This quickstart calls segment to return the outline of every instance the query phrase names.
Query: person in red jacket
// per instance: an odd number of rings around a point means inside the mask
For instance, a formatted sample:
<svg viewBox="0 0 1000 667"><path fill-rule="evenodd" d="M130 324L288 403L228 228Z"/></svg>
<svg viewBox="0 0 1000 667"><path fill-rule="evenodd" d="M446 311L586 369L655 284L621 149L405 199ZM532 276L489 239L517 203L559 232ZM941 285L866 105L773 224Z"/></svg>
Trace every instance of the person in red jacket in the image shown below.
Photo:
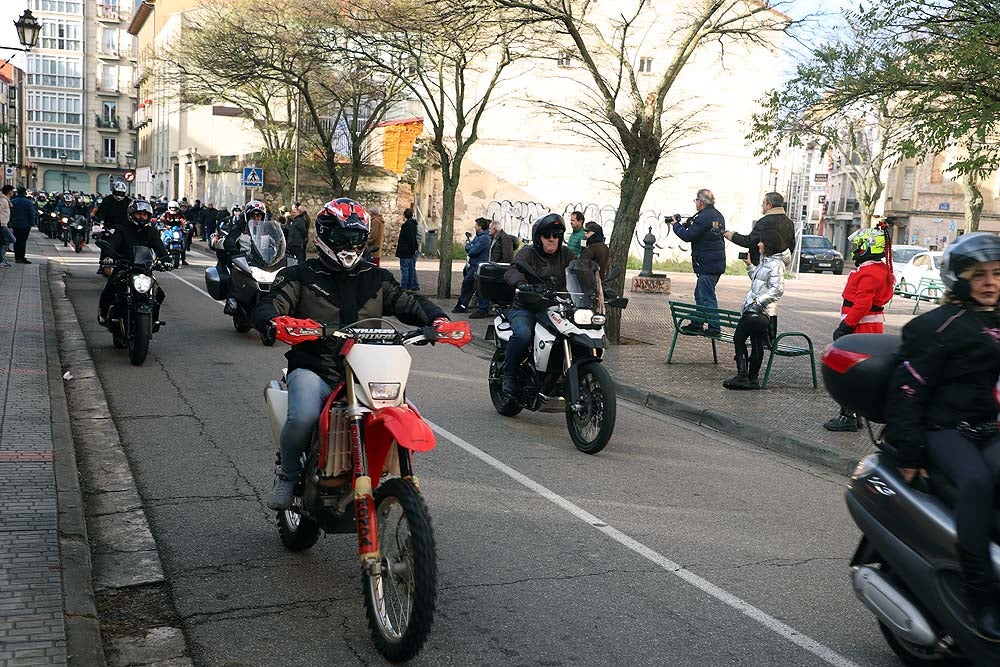
<svg viewBox="0 0 1000 667"><path fill-rule="evenodd" d="M893 298L894 278L891 266L891 248L888 235L882 226L860 230L849 237L852 246L853 258L857 267L849 276L842 294L843 299L840 324L833 333L833 340L850 333L883 333L884 323L884 306ZM860 426L859 419L854 413L841 406L840 414L824 423L824 428L831 431L857 431Z"/></svg>

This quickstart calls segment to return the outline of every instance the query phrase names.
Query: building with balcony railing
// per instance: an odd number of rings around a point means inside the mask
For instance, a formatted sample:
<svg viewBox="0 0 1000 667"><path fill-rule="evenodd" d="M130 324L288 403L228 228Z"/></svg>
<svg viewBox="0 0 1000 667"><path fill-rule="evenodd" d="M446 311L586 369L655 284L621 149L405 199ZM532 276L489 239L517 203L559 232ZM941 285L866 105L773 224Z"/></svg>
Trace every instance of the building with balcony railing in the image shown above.
<svg viewBox="0 0 1000 667"><path fill-rule="evenodd" d="M89 192L106 192L110 190L110 180L122 178L124 162L118 155L134 150L134 133L124 121L135 110L135 38L126 31L132 12L132 0L101 0L85 2L54 2L50 0L27 0L27 4L43 26L39 43L27 56L27 81L29 88L24 100L25 118L25 154L35 167L35 177L27 186L50 190L68 189Z"/></svg>

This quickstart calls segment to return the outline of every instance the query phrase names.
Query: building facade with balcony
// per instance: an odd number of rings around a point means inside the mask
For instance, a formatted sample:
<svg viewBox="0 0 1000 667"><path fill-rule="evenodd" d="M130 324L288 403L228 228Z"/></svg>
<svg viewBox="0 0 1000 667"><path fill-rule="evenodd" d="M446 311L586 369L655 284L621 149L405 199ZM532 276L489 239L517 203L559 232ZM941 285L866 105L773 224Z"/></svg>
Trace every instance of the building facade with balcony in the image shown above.
<svg viewBox="0 0 1000 667"><path fill-rule="evenodd" d="M27 182L28 167L25 161L24 144L24 125L22 101L24 97L24 71L8 63L0 67L0 182L13 185L21 185Z"/></svg>
<svg viewBox="0 0 1000 667"><path fill-rule="evenodd" d="M65 190L104 193L109 192L111 180L119 179L130 165L125 155L135 152L135 134L128 122L136 106L135 79L136 60L135 39L125 30L133 12L127 0L29 0L27 4L43 26L37 47L27 55L26 95L24 100L26 153L33 166L29 187L51 191Z"/></svg>

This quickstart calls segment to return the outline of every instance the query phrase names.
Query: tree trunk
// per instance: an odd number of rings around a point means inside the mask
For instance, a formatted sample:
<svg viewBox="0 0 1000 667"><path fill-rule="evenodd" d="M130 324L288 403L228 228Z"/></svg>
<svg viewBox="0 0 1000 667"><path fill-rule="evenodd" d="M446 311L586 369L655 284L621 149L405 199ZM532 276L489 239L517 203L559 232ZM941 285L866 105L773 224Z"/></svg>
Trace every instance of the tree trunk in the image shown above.
<svg viewBox="0 0 1000 667"><path fill-rule="evenodd" d="M966 206L966 210L965 231L968 233L978 231L980 223L981 214L984 207L984 199L981 191L978 186L977 180L973 174L964 174L960 180L965 194Z"/></svg>
<svg viewBox="0 0 1000 667"><path fill-rule="evenodd" d="M443 161L442 168L443 181L441 222L438 245L439 251L439 271L436 296L443 299L449 299L451 295L452 262L455 208L455 203L459 180L457 176L460 170L460 163L453 162L448 164Z"/></svg>
<svg viewBox="0 0 1000 667"><path fill-rule="evenodd" d="M611 267L620 267L621 273L612 283L612 292L622 295L626 281L626 267L632 240L645 198L655 176L658 158L651 161L638 156L633 157L620 182L620 197L609 245ZM610 311L605 331L609 341L616 344L621 342L621 310L615 309Z"/></svg>

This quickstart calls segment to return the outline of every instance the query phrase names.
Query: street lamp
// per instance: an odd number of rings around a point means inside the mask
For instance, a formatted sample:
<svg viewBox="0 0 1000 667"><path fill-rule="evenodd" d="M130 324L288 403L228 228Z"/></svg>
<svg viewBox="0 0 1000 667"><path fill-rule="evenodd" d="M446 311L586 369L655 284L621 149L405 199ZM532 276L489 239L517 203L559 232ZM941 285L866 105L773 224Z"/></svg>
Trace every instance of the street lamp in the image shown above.
<svg viewBox="0 0 1000 667"><path fill-rule="evenodd" d="M18 38L23 48L13 47L0 47L5 49L19 51L29 52L37 44L40 34L42 26L33 15L31 10L26 9L24 12L14 24L18 35Z"/></svg>
<svg viewBox="0 0 1000 667"><path fill-rule="evenodd" d="M68 190L68 176L66 170L66 163L68 158L67 154L64 152L58 156L62 163L62 189L64 193Z"/></svg>
<svg viewBox="0 0 1000 667"><path fill-rule="evenodd" d="M132 172L132 162L136 156L130 151L125 154L126 161L127 161L128 170ZM132 182L128 180L128 195L131 196L132 192Z"/></svg>

